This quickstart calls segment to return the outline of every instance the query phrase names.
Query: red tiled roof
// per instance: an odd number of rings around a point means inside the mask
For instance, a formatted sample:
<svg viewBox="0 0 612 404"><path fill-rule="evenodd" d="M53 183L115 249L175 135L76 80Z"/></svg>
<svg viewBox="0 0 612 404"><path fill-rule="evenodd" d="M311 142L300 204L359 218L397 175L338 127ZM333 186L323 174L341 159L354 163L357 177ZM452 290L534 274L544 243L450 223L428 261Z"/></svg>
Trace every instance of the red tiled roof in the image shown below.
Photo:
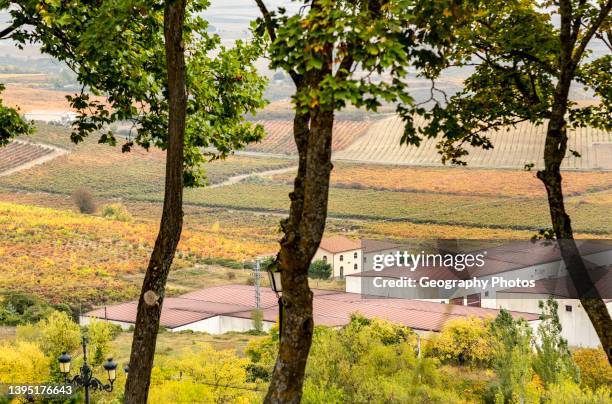
<svg viewBox="0 0 612 404"><path fill-rule="evenodd" d="M337 253L347 251L361 249L361 243L359 240L355 240L342 236L333 236L331 237L324 237L321 241L320 248L332 253Z"/></svg>
<svg viewBox="0 0 612 404"><path fill-rule="evenodd" d="M369 297L358 294L315 289L313 305L314 322L318 325L339 326L347 324L352 314L359 313L365 316L385 319L414 329L423 330L439 331L446 321L456 318L470 316L486 317L497 315L498 310L445 304L413 300ZM197 291L175 298L166 298L162 312L161 325L170 328L174 328L219 315L243 318L251 318L251 311L254 306L255 287L245 285L228 285L208 288ZM106 317L110 320L135 323L137 302L131 302L106 307ZM264 321L277 322L278 310L276 295L267 288L261 288L260 292ZM522 317L530 321L539 319L537 314L512 312L514 317ZM104 318L105 312L103 308L85 314L85 316Z"/></svg>

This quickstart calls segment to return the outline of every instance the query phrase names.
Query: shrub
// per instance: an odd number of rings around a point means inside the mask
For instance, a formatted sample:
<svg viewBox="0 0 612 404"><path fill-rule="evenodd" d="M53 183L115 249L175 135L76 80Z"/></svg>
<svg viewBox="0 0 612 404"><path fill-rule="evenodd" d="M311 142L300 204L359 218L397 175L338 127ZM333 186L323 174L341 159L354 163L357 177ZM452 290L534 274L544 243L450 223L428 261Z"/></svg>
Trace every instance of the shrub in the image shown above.
<svg viewBox="0 0 612 404"><path fill-rule="evenodd" d="M601 387L594 391L588 388L582 389L576 384L570 381L566 380L558 384L551 385L543 397L543 402L552 404L557 403L588 404L606 404L610 403L612 393L608 387Z"/></svg>
<svg viewBox="0 0 612 404"><path fill-rule="evenodd" d="M35 343L26 341L17 341L13 343L0 342L0 383L22 383L25 381L32 383L39 383L47 381L49 375L50 361Z"/></svg>
<svg viewBox="0 0 612 404"><path fill-rule="evenodd" d="M73 200L76 205L81 213L91 214L95 213L96 205L93 197L91 193L88 189L83 187L78 187L80 188L75 189L72 195Z"/></svg>
<svg viewBox="0 0 612 404"><path fill-rule="evenodd" d="M587 387L594 390L602 386L606 386L612 389L612 366L609 365L606 355L602 348L581 348L574 351L572 355L575 362L580 370L581 383L583 387Z"/></svg>
<svg viewBox="0 0 612 404"><path fill-rule="evenodd" d="M102 216L109 219L114 220L125 222L132 222L133 218L129 211L125 207L125 206L119 203L109 204L103 206L102 211Z"/></svg>
<svg viewBox="0 0 612 404"><path fill-rule="evenodd" d="M256 309L252 310L251 314L253 329L256 333L263 333L263 311L260 309Z"/></svg>
<svg viewBox="0 0 612 404"><path fill-rule="evenodd" d="M52 358L57 358L63 351L70 352L76 350L79 346L81 342L81 328L65 313L56 311L47 318L38 323L38 327L40 331L40 336L41 346L44 352Z"/></svg>
<svg viewBox="0 0 612 404"><path fill-rule="evenodd" d="M489 364L492 358L492 347L490 342L489 325L489 321L476 317L470 317L466 318L460 318L450 321L445 324L441 333L433 339L432 355L437 357L444 361L457 364L467 364L473 366L483 366Z"/></svg>
<svg viewBox="0 0 612 404"><path fill-rule="evenodd" d="M568 378L578 383L578 370L572 359L568 346L567 341L561 337L562 328L558 316L558 302L551 297L546 302L540 300L539 305L542 312L540 316L541 321L538 327L538 337L539 342L536 346L537 355L534 360L533 366L535 370L546 385L557 383L562 379Z"/></svg>
<svg viewBox="0 0 612 404"><path fill-rule="evenodd" d="M315 279L329 279L332 272L331 265L324 260L316 260L310 264L308 272L308 277Z"/></svg>
<svg viewBox="0 0 612 404"><path fill-rule="evenodd" d="M37 322L54 312L53 307L36 297L31 295L16 292L12 292L0 297L0 325L7 325L12 326L30 323Z"/></svg>

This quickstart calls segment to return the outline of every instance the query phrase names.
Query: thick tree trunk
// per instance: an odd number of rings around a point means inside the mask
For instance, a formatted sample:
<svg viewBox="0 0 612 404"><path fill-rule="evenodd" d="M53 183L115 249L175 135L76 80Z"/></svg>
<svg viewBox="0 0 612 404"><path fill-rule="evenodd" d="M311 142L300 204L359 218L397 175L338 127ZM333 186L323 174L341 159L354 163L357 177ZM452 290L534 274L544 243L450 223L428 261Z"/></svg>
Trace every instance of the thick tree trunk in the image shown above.
<svg viewBox="0 0 612 404"><path fill-rule="evenodd" d="M537 173L538 178L544 183L547 191L549 207L553 229L566 267L579 295L581 303L595 329L611 365L612 365L612 320L605 304L597 290L575 243L570 218L565 209L562 186L562 178L560 168L567 151L567 123L565 119L568 106L569 93L577 62L573 60L573 51L576 38L572 36L572 13L570 1L560 1L561 20L560 37L561 49L559 61L560 73L555 93L547 130L544 153L544 169Z"/></svg>
<svg viewBox="0 0 612 404"><path fill-rule="evenodd" d="M182 209L183 185L184 140L186 116L186 94L185 61L183 39L183 29L185 14L186 0L168 0L165 7L164 28L168 82L169 112L165 191L163 210L158 236L149 263L143 284L139 301L125 393L125 403L142 404L147 402L151 374L167 278L182 231L183 213Z"/></svg>
<svg viewBox="0 0 612 404"><path fill-rule="evenodd" d="M277 264L281 272L283 291L284 317L279 353L265 401L267 403L300 403L305 369L312 340L313 327L312 304L312 293L308 284L308 268L323 235L327 213L328 196L331 168L331 145L334 116L333 111L323 111L317 110L310 114L296 114L294 121L294 134L300 157L298 170L292 194L289 218L282 224L285 235L282 240Z"/></svg>

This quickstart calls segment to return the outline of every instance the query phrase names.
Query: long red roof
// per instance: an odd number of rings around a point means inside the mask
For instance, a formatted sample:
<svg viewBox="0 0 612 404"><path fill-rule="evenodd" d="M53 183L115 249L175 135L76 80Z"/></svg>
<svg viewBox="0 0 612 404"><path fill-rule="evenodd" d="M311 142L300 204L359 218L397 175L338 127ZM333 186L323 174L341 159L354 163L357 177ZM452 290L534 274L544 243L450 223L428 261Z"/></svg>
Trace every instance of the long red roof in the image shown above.
<svg viewBox="0 0 612 404"><path fill-rule="evenodd" d="M418 330L440 331L447 321L457 318L470 316L485 317L495 317L499 310L403 299L371 297L358 294L314 289L314 321L316 325L341 326L348 323L352 314L358 313L370 318L380 318ZM175 328L217 316L226 316L250 319L255 300L255 287L244 285L227 285L207 288L165 300L161 318L161 325L168 328ZM130 302L97 309L86 313L85 316L131 323L135 323L137 302ZM276 322L278 314L277 298L269 288L260 288L261 304L265 321ZM529 321L537 320L539 315L531 313L511 312L514 317L522 317Z"/></svg>

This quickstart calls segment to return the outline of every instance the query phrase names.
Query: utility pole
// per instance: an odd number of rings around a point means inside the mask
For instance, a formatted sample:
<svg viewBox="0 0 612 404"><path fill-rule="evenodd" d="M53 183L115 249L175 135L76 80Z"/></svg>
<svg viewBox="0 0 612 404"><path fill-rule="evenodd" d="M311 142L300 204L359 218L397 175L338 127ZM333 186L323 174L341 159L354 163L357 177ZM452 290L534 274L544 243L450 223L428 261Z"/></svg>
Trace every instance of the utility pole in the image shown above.
<svg viewBox="0 0 612 404"><path fill-rule="evenodd" d="M255 287L255 301L256 309L260 309L260 263L259 259L256 259L254 267Z"/></svg>

